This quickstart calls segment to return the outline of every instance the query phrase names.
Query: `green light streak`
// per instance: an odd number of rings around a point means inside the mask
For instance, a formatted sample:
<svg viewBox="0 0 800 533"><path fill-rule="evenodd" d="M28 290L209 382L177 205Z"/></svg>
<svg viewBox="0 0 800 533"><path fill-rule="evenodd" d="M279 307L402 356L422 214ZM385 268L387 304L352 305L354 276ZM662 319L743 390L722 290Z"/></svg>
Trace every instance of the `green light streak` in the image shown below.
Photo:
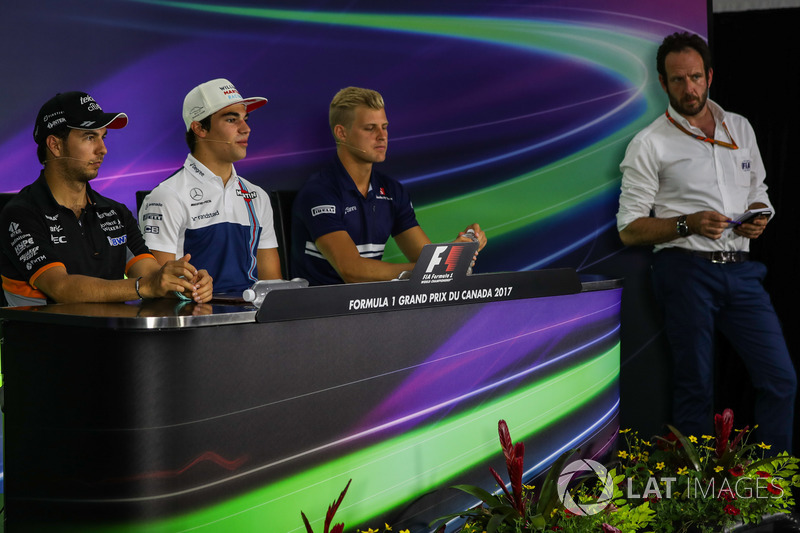
<svg viewBox="0 0 800 533"><path fill-rule="evenodd" d="M318 466L203 510L155 523L142 524L141 529L149 532L200 531L260 531L283 532L304 531L299 511L304 511L313 525L320 529L328 506L335 499L351 477L353 482L336 518L348 524L364 523L431 490L443 487L457 475L500 454L496 430L498 420L502 418L508 422L515 440L521 440L544 429L573 412L616 384L619 376L619 343L611 349L593 359L440 422L419 428ZM119 532L132 530L132 524L106 524L102 526L81 526L73 531L90 532ZM409 470L418 473L409 479Z"/></svg>

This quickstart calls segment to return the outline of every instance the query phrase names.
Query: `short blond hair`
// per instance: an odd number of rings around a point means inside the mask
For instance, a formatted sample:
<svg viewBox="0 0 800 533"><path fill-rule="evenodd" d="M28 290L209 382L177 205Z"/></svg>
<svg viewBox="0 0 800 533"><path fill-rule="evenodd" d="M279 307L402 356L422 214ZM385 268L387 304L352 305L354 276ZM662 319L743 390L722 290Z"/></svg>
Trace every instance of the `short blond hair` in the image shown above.
<svg viewBox="0 0 800 533"><path fill-rule="evenodd" d="M360 106L364 106L376 110L384 109L384 100L380 93L374 90L356 87L348 87L338 91L331 101L329 113L329 122L331 130L335 137L334 129L336 125L342 125L348 129L352 126L355 118L355 109Z"/></svg>

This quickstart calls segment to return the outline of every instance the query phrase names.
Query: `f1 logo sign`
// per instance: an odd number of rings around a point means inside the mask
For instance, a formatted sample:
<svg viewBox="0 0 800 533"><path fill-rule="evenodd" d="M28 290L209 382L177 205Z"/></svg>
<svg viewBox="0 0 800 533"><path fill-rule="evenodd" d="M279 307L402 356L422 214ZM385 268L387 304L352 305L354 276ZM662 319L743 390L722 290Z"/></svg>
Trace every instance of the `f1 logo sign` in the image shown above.
<svg viewBox="0 0 800 533"><path fill-rule="evenodd" d="M437 246L429 262L425 272L430 274L434 269L434 268L442 263L442 255L449 247L450 251L444 261L446 267L445 272L452 272L456 269L463 247L459 246Z"/></svg>
<svg viewBox="0 0 800 533"><path fill-rule="evenodd" d="M437 265L441 264L442 260L441 256L448 248L448 246L437 246L435 249L433 254L425 271L426 273L430 273Z"/></svg>

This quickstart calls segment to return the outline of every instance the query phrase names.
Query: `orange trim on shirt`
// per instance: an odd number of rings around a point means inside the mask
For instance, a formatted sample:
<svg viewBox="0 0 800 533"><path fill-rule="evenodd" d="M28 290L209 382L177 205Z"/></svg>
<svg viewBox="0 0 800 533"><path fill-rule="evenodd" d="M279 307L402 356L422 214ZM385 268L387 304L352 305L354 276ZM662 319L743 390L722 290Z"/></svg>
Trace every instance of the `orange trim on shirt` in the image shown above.
<svg viewBox="0 0 800 533"><path fill-rule="evenodd" d="M127 276L129 269L136 263L141 260L146 258L150 258L156 261L155 257L150 253L145 253L134 257L126 264L125 271L126 276Z"/></svg>
<svg viewBox="0 0 800 533"><path fill-rule="evenodd" d="M32 286L34 286L35 282L43 273L51 268L59 266L67 270L64 264L60 262L55 262L46 265L37 270L31 277L28 283Z"/></svg>
<svg viewBox="0 0 800 533"><path fill-rule="evenodd" d="M41 299L46 300L47 298L46 294L36 288L27 282L23 281L15 280L2 276L2 288L7 292L22 297Z"/></svg>

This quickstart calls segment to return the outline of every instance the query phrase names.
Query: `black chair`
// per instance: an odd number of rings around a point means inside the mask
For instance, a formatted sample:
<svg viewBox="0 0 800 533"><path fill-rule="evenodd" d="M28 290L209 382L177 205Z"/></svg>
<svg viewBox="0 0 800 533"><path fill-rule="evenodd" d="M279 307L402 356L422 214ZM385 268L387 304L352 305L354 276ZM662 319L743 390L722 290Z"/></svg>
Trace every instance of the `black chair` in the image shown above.
<svg viewBox="0 0 800 533"><path fill-rule="evenodd" d="M0 193L0 212L4 208L7 203L17 194L15 193Z"/></svg>
<svg viewBox="0 0 800 533"><path fill-rule="evenodd" d="M138 218L144 199L151 191L149 190L141 190L135 192L136 200L136 213L133 214Z"/></svg>
<svg viewBox="0 0 800 533"><path fill-rule="evenodd" d="M291 253L291 230L292 206L298 191L290 190L277 190L269 192L274 218L273 222L278 244L278 250L283 279L291 279L290 265Z"/></svg>

